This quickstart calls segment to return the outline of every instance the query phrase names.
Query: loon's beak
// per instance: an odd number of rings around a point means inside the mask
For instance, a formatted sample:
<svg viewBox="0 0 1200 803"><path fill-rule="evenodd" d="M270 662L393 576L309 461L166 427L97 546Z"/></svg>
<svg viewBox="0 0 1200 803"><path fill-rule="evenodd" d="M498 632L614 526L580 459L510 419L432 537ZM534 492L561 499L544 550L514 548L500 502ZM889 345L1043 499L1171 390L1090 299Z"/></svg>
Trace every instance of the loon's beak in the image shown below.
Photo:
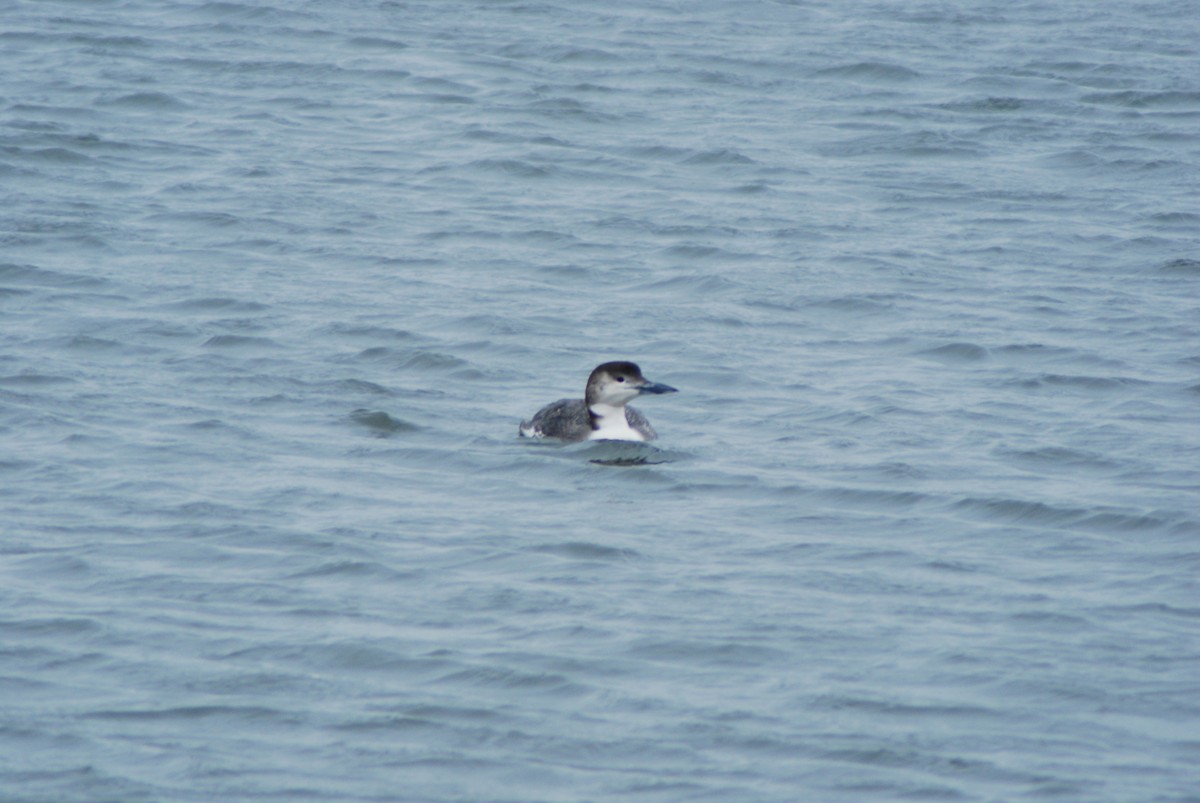
<svg viewBox="0 0 1200 803"><path fill-rule="evenodd" d="M676 388L664 384L647 381L646 383L638 388L640 393L657 394L663 394L667 393L678 392Z"/></svg>

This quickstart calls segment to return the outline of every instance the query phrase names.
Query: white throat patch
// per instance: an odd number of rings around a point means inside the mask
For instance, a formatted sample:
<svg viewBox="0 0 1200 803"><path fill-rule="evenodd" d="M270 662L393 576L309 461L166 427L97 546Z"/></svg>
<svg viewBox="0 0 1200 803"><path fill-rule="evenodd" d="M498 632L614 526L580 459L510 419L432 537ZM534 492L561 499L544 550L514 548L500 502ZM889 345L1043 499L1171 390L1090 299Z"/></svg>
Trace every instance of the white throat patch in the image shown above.
<svg viewBox="0 0 1200 803"><path fill-rule="evenodd" d="M644 441L642 434L631 428L627 422L625 406L614 406L599 403L591 405L589 409L596 415L598 428L592 431L588 438L590 440L611 440Z"/></svg>

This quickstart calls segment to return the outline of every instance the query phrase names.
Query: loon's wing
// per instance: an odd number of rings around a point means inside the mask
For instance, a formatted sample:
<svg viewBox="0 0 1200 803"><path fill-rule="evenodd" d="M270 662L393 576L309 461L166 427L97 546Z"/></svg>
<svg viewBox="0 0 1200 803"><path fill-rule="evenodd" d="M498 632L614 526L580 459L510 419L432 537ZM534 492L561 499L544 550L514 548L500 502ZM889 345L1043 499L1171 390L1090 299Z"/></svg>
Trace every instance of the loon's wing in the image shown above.
<svg viewBox="0 0 1200 803"><path fill-rule="evenodd" d="M586 440L591 433L591 423L584 400L561 399L544 407L536 413L530 421L522 422L519 432L522 436L539 438L544 437L557 438L568 441Z"/></svg>
<svg viewBox="0 0 1200 803"><path fill-rule="evenodd" d="M627 405L626 408L626 419L630 427L640 433L647 442L657 438L657 433L642 413L635 408Z"/></svg>

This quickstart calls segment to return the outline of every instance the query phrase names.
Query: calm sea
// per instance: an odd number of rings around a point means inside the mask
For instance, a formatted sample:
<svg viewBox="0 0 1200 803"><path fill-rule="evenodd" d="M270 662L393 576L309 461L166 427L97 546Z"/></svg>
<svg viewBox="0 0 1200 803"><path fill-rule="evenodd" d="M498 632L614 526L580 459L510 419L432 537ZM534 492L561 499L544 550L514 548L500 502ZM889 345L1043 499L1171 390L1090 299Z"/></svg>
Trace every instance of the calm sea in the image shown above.
<svg viewBox="0 0 1200 803"><path fill-rule="evenodd" d="M0 800L7 801L1200 801L1200 17L1194 2L518 1L0 0ZM628 359L681 392L639 404L663 437L652 445L557 445L517 439L518 422L551 400L581 394L588 371L605 360Z"/></svg>

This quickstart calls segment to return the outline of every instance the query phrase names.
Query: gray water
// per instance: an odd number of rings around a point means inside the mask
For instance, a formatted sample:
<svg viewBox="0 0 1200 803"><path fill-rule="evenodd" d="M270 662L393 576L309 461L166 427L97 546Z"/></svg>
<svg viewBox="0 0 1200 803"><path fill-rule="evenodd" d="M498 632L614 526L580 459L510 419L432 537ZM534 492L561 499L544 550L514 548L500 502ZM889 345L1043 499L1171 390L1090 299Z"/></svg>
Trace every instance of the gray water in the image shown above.
<svg viewBox="0 0 1200 803"><path fill-rule="evenodd" d="M803 2L258 2L0 1L0 789L3 801L422 800L1200 801L1200 18L1193 2ZM663 437L652 445L555 445L517 439L517 423L550 400L580 394L592 366L625 358L681 392L639 404Z"/></svg>

